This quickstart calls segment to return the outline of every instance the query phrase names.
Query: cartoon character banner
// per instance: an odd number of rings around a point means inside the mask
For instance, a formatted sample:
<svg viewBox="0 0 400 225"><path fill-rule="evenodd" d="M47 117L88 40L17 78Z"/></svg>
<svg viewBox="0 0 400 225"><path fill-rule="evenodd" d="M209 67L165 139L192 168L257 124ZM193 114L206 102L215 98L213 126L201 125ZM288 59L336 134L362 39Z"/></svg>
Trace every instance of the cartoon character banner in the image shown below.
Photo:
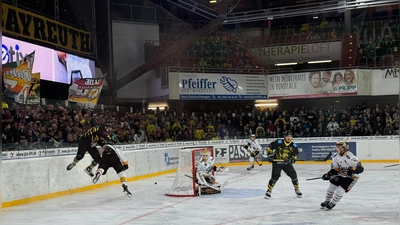
<svg viewBox="0 0 400 225"><path fill-rule="evenodd" d="M33 52L26 56L21 60L9 63L4 64L2 65L3 87L3 96L13 98L15 102L23 104L40 104L40 72L36 72L32 71L33 69L35 54L35 52Z"/></svg>
<svg viewBox="0 0 400 225"><path fill-rule="evenodd" d="M317 71L306 73L296 73L288 74L268 75L268 94L270 99L285 98L305 98L328 97L351 95L357 95L357 71L349 69L347 70Z"/></svg>
<svg viewBox="0 0 400 225"><path fill-rule="evenodd" d="M104 76L101 78L87 78L79 79L72 83L72 84L69 89L68 101L73 102L75 102L80 106L87 109L94 109L97 104L103 85L104 81Z"/></svg>
<svg viewBox="0 0 400 225"><path fill-rule="evenodd" d="M263 75L230 74L218 74L196 73L169 73L169 92L170 99L201 100L244 100L267 99L267 76Z"/></svg>

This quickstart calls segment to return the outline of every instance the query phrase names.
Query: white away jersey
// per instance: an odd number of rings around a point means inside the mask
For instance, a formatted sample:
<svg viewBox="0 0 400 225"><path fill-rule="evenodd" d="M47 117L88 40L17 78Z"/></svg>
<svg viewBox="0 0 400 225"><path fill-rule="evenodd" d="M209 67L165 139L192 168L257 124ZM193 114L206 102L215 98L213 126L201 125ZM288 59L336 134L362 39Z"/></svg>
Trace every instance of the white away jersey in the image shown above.
<svg viewBox="0 0 400 225"><path fill-rule="evenodd" d="M206 162L202 159L196 162L196 166L197 172L201 172L200 171L204 173L209 174L213 171L214 162L214 158L210 156Z"/></svg>
<svg viewBox="0 0 400 225"><path fill-rule="evenodd" d="M346 174L348 170L349 170L356 167L359 162L358 158L352 153L348 151L342 156L339 154L335 153L332 157L332 159L331 168L336 170L341 174Z"/></svg>
<svg viewBox="0 0 400 225"><path fill-rule="evenodd" d="M247 143L248 147L249 145L248 151L249 149L252 153L253 152L257 150L260 150L261 152L261 147L257 140L252 141L249 139Z"/></svg>

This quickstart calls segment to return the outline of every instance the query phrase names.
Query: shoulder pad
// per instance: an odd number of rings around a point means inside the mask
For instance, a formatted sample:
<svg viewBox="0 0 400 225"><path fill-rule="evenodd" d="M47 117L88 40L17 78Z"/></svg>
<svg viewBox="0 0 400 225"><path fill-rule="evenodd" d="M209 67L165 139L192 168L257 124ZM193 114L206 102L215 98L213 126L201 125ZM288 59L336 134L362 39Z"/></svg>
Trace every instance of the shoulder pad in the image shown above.
<svg viewBox="0 0 400 225"><path fill-rule="evenodd" d="M281 139L280 139L276 141L278 142L276 143L282 144L283 143Z"/></svg>

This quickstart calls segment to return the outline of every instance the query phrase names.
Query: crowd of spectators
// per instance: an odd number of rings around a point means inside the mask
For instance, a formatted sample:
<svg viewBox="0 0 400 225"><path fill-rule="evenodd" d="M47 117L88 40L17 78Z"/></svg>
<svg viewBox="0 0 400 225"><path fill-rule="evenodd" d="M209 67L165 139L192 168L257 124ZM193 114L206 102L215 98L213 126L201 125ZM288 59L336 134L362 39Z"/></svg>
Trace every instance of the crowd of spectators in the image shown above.
<svg viewBox="0 0 400 225"><path fill-rule="evenodd" d="M72 147L77 145L80 136L90 127L107 122L114 124L112 136L117 144L123 144L201 140L212 140L248 138L253 133L259 138L281 138L284 131L291 130L294 137L356 136L399 135L399 104L392 108L388 103L383 107L377 104L372 108L365 104L339 109L332 106L326 109L318 107L305 107L285 110L277 109L264 109L256 108L252 111L236 110L230 110L197 114L186 112L171 112L167 109L163 111L157 110L150 110L145 113L139 112L126 112L120 116L117 112L101 110L97 112L78 108L66 108L55 105L48 105L41 107L21 106L13 102L9 108L3 108L3 116L2 120L3 126L2 135L3 151L12 150L37 149L60 147Z"/></svg>
<svg viewBox="0 0 400 225"><path fill-rule="evenodd" d="M389 21L383 21L383 26L390 28L391 33L385 32L383 37L378 33L375 32L376 36L373 37L371 32L367 32L367 27L366 23L362 22L359 26L360 39L358 42L358 57L361 63L375 62L380 63L384 60L384 56L397 55L399 50L399 32L398 28L399 24L398 20L391 20ZM380 31L382 27L374 27L375 31ZM368 39L366 42L364 39L365 35L368 35ZM393 64L396 64L396 60L394 60ZM397 61L397 67L398 65L398 59Z"/></svg>

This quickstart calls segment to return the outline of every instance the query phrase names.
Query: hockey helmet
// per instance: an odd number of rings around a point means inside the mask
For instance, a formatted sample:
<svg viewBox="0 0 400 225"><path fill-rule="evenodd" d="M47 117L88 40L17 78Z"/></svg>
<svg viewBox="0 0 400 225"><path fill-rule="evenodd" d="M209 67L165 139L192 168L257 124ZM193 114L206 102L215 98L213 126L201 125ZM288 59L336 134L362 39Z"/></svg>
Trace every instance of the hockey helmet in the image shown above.
<svg viewBox="0 0 400 225"><path fill-rule="evenodd" d="M287 131L283 133L283 136L293 136L292 132L291 131Z"/></svg>
<svg viewBox="0 0 400 225"><path fill-rule="evenodd" d="M203 161L207 162L206 161L208 160L209 156L209 151L210 150L206 149L202 152L202 157Z"/></svg>
<svg viewBox="0 0 400 225"><path fill-rule="evenodd" d="M342 155L347 151L348 151L349 146L348 142L344 141L340 142L338 142L337 141L336 146L340 148L340 155Z"/></svg>
<svg viewBox="0 0 400 225"><path fill-rule="evenodd" d="M254 138L257 136L255 134L251 134L250 137L251 138L255 137Z"/></svg>

